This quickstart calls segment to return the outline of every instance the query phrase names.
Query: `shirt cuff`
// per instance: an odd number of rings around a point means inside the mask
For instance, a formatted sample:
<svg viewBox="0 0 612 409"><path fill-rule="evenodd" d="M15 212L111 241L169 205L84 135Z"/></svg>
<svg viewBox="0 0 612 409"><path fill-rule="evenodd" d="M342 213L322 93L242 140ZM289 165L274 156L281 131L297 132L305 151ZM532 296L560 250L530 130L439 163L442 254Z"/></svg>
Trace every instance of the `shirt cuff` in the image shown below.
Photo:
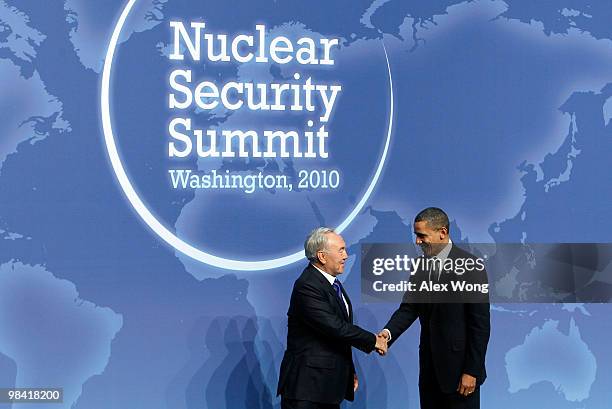
<svg viewBox="0 0 612 409"><path fill-rule="evenodd" d="M387 328L385 328L381 331L384 331L386 334L388 338L388 341L391 341L392 338L391 333Z"/></svg>

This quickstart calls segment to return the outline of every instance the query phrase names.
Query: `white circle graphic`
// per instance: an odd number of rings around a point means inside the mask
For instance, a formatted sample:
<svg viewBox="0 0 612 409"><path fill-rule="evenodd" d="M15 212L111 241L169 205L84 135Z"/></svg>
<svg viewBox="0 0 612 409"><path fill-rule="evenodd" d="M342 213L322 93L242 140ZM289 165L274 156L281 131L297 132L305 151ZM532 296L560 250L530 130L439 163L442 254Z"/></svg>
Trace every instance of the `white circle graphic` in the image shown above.
<svg viewBox="0 0 612 409"><path fill-rule="evenodd" d="M106 146L113 170L121 187L133 208L143 220L157 235L174 248L184 254L194 259L212 266L230 270L249 271L259 271L277 268L296 262L304 258L304 252L300 251L283 257L265 260L251 261L238 260L219 257L196 248L178 237L159 221L148 209L136 192L125 171L118 152L114 137L110 113L110 80L114 56L120 34L126 20L136 0L129 0L122 12L114 28L108 47L105 58L102 76L100 99L103 131ZM381 175L389 151L391 139L394 108L393 87L389 61L386 49L383 44L389 78L390 100L390 108L387 133L385 144L375 172L364 194L348 216L335 229L339 233L345 230L363 208L373 191Z"/></svg>

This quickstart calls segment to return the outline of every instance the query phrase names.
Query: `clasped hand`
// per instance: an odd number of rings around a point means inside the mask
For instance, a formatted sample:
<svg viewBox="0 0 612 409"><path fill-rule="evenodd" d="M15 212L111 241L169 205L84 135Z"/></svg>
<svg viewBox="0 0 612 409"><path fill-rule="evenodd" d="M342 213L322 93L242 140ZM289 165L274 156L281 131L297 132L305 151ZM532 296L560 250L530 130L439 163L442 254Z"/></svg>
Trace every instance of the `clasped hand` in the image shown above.
<svg viewBox="0 0 612 409"><path fill-rule="evenodd" d="M386 335L382 332L376 336L376 343L375 347L376 351L379 355L383 356L387 353L388 347L388 341Z"/></svg>

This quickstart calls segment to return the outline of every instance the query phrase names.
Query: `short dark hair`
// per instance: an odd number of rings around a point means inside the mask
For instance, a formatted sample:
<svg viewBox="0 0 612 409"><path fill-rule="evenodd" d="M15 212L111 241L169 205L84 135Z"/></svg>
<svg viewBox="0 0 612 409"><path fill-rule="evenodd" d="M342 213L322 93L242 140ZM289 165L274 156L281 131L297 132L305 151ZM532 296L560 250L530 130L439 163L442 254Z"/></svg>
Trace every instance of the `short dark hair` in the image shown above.
<svg viewBox="0 0 612 409"><path fill-rule="evenodd" d="M429 207L419 212L415 218L414 222L420 222L425 221L432 229L440 229L444 227L449 231L449 219L446 213L442 209L434 207Z"/></svg>

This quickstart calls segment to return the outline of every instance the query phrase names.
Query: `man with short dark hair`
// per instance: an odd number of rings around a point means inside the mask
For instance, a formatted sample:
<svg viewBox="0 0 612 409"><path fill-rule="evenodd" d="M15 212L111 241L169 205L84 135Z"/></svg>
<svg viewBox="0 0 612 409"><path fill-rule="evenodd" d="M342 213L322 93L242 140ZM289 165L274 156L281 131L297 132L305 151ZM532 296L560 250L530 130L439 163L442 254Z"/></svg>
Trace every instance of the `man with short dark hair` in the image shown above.
<svg viewBox="0 0 612 409"><path fill-rule="evenodd" d="M382 354L386 353L387 346L385 337L367 331L353 324L353 316L352 305L337 276L343 273L345 261L348 257L344 240L330 228L321 227L312 231L305 242L305 253L310 263L294 284L288 314L287 348L281 364L277 394L281 395L281 409L338 409L343 398L352 401L358 385L358 381L353 363L351 345L367 353L375 349Z"/></svg>
<svg viewBox="0 0 612 409"><path fill-rule="evenodd" d="M485 356L490 333L490 314L488 302L471 303L423 302L421 296L418 303L406 298L392 316L379 335L387 337L390 346L418 317L421 325L419 356L420 363L419 386L421 409L478 409L480 405L480 386L486 378ZM422 211L415 217L414 226L416 244L420 246L426 258L437 258L443 263L447 260L474 259L474 256L462 250L453 244L449 237L449 219L445 212L439 208L431 207ZM447 278L437 271L420 271L413 276L420 280L433 281L443 280Z"/></svg>

